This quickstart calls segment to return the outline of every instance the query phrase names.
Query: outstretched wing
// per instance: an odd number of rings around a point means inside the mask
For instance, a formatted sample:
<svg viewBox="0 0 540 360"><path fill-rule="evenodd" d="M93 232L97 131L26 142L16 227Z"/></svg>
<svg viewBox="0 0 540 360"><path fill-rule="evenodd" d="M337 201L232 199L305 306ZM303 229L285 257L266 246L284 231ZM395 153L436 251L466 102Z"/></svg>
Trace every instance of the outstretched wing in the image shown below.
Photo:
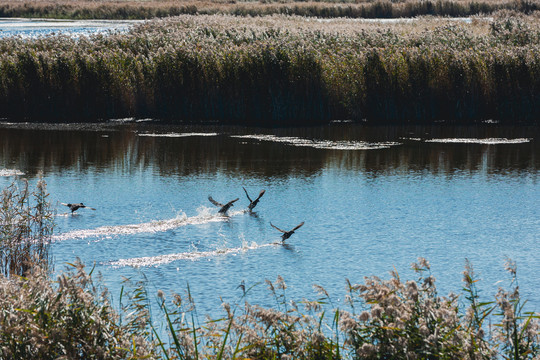
<svg viewBox="0 0 540 360"><path fill-rule="evenodd" d="M270 222L270 225L277 230L283 233L285 233L287 232L277 227Z"/></svg>
<svg viewBox="0 0 540 360"><path fill-rule="evenodd" d="M208 196L208 200L213 204L216 206L220 206L220 207L224 206L224 205L216 201L210 196Z"/></svg>
<svg viewBox="0 0 540 360"><path fill-rule="evenodd" d="M232 205L234 202L235 202L239 200L239 198L235 198L237 199L232 200L226 204Z"/></svg>
<svg viewBox="0 0 540 360"><path fill-rule="evenodd" d="M265 194L265 190L261 190L261 193L260 191L259 195L255 201L257 201Z"/></svg>
<svg viewBox="0 0 540 360"><path fill-rule="evenodd" d="M248 193L246 189L245 188L244 186L243 188L244 190L248 199L250 202L251 204L252 200L251 198L250 198Z"/></svg>
<svg viewBox="0 0 540 360"><path fill-rule="evenodd" d="M301 223L295 227L292 231L295 231L304 225L304 222Z"/></svg>

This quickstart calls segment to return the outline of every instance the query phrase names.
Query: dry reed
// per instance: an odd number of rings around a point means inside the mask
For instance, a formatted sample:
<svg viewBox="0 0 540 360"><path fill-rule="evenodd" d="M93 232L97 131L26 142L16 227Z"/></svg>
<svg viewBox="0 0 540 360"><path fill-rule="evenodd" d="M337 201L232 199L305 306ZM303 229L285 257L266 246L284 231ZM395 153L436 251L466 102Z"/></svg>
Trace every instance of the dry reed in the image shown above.
<svg viewBox="0 0 540 360"><path fill-rule="evenodd" d="M492 118L507 123L536 123L540 117L540 27L536 18L503 12L493 20L473 19L471 24L440 19L428 19L390 24L375 24L343 19L329 21L280 16L257 18L243 18L228 16L184 16L145 23L126 34L102 35L72 39L65 36L52 36L35 39L5 38L0 41L0 116L14 119L36 121L91 121L132 116L151 117L173 121L214 121L247 125L312 125L345 118L381 123L431 122L438 120L466 123Z"/></svg>
<svg viewBox="0 0 540 360"><path fill-rule="evenodd" d="M528 14L540 9L538 0L485 0L481 1L459 0L406 0L396 1L380 0L376 1L364 0L334 0L316 1L267 0L255 1L219 0L155 1L93 1L79 0L75 1L57 0L9 1L0 1L0 17L30 17L88 19L146 19L187 14L219 14L245 16L258 16L278 14L328 18L340 17L359 18L389 18L412 17L425 15L442 16L466 16L488 14L501 10L511 10Z"/></svg>

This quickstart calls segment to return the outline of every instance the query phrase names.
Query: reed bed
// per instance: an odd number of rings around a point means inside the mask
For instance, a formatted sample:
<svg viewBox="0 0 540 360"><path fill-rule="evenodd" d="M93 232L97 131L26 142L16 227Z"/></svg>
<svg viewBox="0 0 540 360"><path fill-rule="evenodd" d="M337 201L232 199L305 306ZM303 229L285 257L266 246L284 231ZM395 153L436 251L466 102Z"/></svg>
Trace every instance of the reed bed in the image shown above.
<svg viewBox="0 0 540 360"><path fill-rule="evenodd" d="M50 242L54 226L53 213L49 200L45 182L39 176L36 188L32 193L29 188L28 182L24 179L11 185L3 190L0 199L0 274L7 277L24 276L36 266L46 269L51 269Z"/></svg>
<svg viewBox="0 0 540 360"><path fill-rule="evenodd" d="M479 296L478 281L471 264L467 262L463 274L463 289L460 295L439 296L428 261L421 258L412 266L418 274L418 279L405 281L394 271L386 281L375 276L365 278L362 284L347 283L344 309L336 308L331 296L321 286L314 286L318 299L296 302L287 298L285 281L279 276L275 282L265 280L271 295L275 300L275 307L267 308L249 303L250 290L254 287L239 286L244 294L233 304L223 303L223 318L200 320L197 314L196 304L188 288L185 295L167 294L158 289L156 296L148 294L145 284L127 285L120 295L120 309L113 308L109 293L77 262L68 266L72 269L54 281L37 266L30 276L8 280L0 274L0 357L44 359L63 358L151 359L403 359L537 359L540 355L540 314L523 310L525 302L520 296L515 263L508 261L506 266L511 278L507 289L500 288L496 294L487 298ZM151 303L158 301L159 310L151 311Z"/></svg>
<svg viewBox="0 0 540 360"><path fill-rule="evenodd" d="M0 4L0 17L30 17L84 19L143 19L190 14L219 14L245 16L259 16L277 14L330 18L337 17L362 18L389 18L412 17L425 15L457 17L492 13L502 10L511 10L527 14L540 9L540 2L536 0L482 0L478 1L462 0L402 0L398 1L382 0L346 0L302 1L280 0L241 1L233 0L139 1L92 1L80 0L74 1L58 0L10 1L2 0Z"/></svg>
<svg viewBox="0 0 540 360"><path fill-rule="evenodd" d="M468 123L489 119L511 124L537 123L540 115L540 23L536 17L502 11L493 19L474 18L471 23L432 18L381 24L344 19L326 20L284 16L249 18L230 16L183 16L146 22L128 33L76 38L49 36L36 39L6 38L0 40L0 116L15 120L76 122L125 117L149 117L173 121L272 126L321 124L333 119L349 119L377 124L440 121Z"/></svg>

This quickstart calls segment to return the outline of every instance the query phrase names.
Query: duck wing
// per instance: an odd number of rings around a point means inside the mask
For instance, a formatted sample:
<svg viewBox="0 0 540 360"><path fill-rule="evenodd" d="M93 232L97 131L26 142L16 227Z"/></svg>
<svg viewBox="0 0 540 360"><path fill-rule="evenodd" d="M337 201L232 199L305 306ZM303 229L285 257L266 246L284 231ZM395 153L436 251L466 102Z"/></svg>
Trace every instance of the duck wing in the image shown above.
<svg viewBox="0 0 540 360"><path fill-rule="evenodd" d="M216 206L220 206L220 207L224 206L224 205L216 201L210 196L208 196L208 200L213 204Z"/></svg>
<svg viewBox="0 0 540 360"><path fill-rule="evenodd" d="M239 198L235 198L237 199L232 200L227 203L227 205L231 205L235 202L239 200Z"/></svg>
<svg viewBox="0 0 540 360"><path fill-rule="evenodd" d="M277 230L283 233L285 233L287 232L277 227L270 222L270 225Z"/></svg>
<svg viewBox="0 0 540 360"><path fill-rule="evenodd" d="M298 225L293 229L292 228L293 233L295 231L304 225L304 222L303 222Z"/></svg>
<svg viewBox="0 0 540 360"><path fill-rule="evenodd" d="M257 201L265 194L265 190L261 190L261 193L260 191L259 195L255 201Z"/></svg>
<svg viewBox="0 0 540 360"><path fill-rule="evenodd" d="M247 197L251 204L252 201L253 202L248 193L246 189L245 188L244 186L243 189L245 192Z"/></svg>

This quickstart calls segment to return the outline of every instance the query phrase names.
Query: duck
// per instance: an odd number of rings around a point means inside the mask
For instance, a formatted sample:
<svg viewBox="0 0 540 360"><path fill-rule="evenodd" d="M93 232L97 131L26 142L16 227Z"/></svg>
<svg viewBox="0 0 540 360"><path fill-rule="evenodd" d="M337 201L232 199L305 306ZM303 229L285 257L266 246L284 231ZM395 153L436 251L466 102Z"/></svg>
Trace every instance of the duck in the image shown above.
<svg viewBox="0 0 540 360"><path fill-rule="evenodd" d="M61 203L61 204L66 206L70 208L72 214L77 210L80 208L88 208L92 210L96 210L95 208L89 207L85 205L82 203L73 204L69 203Z"/></svg>
<svg viewBox="0 0 540 360"><path fill-rule="evenodd" d="M265 189L261 190L257 198L254 200L251 199L245 187L243 187L243 188L250 203L248 207L250 213L253 210L259 202L261 198L265 193Z"/></svg>
<svg viewBox="0 0 540 360"><path fill-rule="evenodd" d="M233 204L235 202L239 200L239 198L232 200L225 204L222 204L216 201L210 196L208 196L209 201L216 206L217 206L221 207L218 213L225 214Z"/></svg>
<svg viewBox="0 0 540 360"><path fill-rule="evenodd" d="M288 231L283 230L277 227L270 222L270 225L279 231L283 233L281 236L282 240L282 244L283 243L294 234L296 230L297 230L304 225L304 222L302 222L294 228L292 230Z"/></svg>

